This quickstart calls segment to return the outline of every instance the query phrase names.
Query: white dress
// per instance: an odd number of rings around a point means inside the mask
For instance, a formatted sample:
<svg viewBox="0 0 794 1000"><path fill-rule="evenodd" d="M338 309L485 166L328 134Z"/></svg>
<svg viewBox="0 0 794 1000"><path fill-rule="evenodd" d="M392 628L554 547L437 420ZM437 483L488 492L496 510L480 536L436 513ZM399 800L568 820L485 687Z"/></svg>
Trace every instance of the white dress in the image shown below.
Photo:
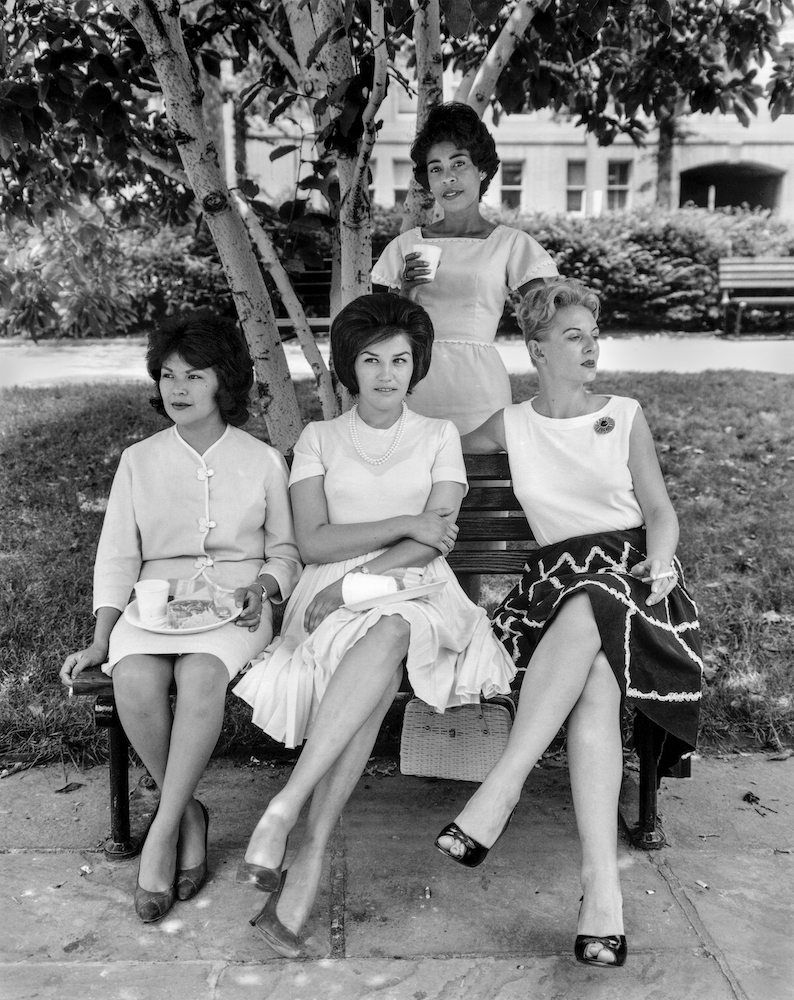
<svg viewBox="0 0 794 1000"><path fill-rule="evenodd" d="M499 322L510 292L533 279L557 276L558 271L550 255L528 233L499 224L486 238L423 236L420 227L403 233L388 244L372 271L372 283L400 289L407 255L418 242L434 245L441 249L441 257L434 281L416 286L408 296L426 309L432 319L435 335L432 363L428 374L407 399L408 404L415 412L452 420L462 435L477 427L493 413L512 402L509 377L494 343Z"/></svg>
<svg viewBox="0 0 794 1000"><path fill-rule="evenodd" d="M380 549L354 558L306 567L286 610L281 633L237 683L233 691L253 707L253 722L275 739L291 748L304 741L330 679L345 654L383 615L398 614L411 625L406 669L416 695L442 713L447 707L479 702L480 697L507 692L516 667L494 637L486 613L468 600L443 557L437 557L427 567L428 574L448 581L439 594L355 613L342 607L327 617L310 636L304 629L304 613L316 594L350 570L386 550ZM353 523L423 512L433 483L447 481L466 483L459 436L451 422L431 419L409 412L400 446L386 463L375 467L361 460L351 442L348 413L334 420L308 424L296 445L289 484L322 475L330 523ZM384 453L394 436L393 427L382 432L358 421L362 450L374 457Z"/></svg>

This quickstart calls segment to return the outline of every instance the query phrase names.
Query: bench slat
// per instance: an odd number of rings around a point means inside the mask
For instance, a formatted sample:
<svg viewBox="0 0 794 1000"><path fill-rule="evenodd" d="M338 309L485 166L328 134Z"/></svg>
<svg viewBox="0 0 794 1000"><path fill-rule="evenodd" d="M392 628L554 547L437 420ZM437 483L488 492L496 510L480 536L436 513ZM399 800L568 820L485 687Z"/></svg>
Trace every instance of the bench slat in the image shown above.
<svg viewBox="0 0 794 1000"><path fill-rule="evenodd" d="M471 518L460 516L457 522L460 528L460 532L455 548L456 552L464 549L468 541L532 541L534 536L528 524L524 518L487 518L483 517Z"/></svg>
<svg viewBox="0 0 794 1000"><path fill-rule="evenodd" d="M454 551L447 557L447 561L456 573L492 574L520 574L523 570L527 557L525 552L519 551L513 552L509 551L475 550L469 552L465 551Z"/></svg>
<svg viewBox="0 0 794 1000"><path fill-rule="evenodd" d="M472 487L460 506L462 511L482 510L487 511L499 510L512 511L520 511L521 507L512 490L509 486L496 486L492 487Z"/></svg>

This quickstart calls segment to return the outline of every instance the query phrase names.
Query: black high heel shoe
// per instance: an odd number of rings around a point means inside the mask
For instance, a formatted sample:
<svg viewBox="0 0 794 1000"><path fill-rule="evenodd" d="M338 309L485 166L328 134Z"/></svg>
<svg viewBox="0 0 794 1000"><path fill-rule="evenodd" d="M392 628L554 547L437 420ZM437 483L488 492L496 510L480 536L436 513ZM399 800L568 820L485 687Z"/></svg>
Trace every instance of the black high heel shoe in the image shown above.
<svg viewBox="0 0 794 1000"><path fill-rule="evenodd" d="M593 965L607 968L612 967L619 967L624 964L627 956L627 941L625 935L609 935L605 936L585 935L576 935L574 951L576 960L584 964ZM604 961L597 957L604 951L610 952L613 957L613 961ZM594 944L598 944L598 949L593 957L587 955L588 948ZM583 903L583 895L580 899L580 914Z"/></svg>
<svg viewBox="0 0 794 1000"><path fill-rule="evenodd" d="M485 859L491 848L487 848L466 834L457 824L453 822L444 827L435 841L435 845L441 853L460 864L470 868L478 867ZM441 845L440 841L442 837L451 837L464 848L463 855L452 854L449 849ZM517 805L509 815L501 831L491 847L495 847L509 825L516 811Z"/></svg>
<svg viewBox="0 0 794 1000"><path fill-rule="evenodd" d="M175 864L174 878L170 887L165 890L153 892L142 888L137 878L134 894L134 907L137 915L142 922L147 923L154 922L162 918L172 907L175 901L176 895L175 883L176 879L176 866ZM158 802L152 814L141 841L141 847L143 846L160 807ZM139 865L138 879L140 874L140 863Z"/></svg>
<svg viewBox="0 0 794 1000"><path fill-rule="evenodd" d="M627 955L627 941L625 935L596 936L586 935L576 935L574 952L577 961L586 964L608 968L622 966L625 962ZM594 944L598 945L598 950L592 958L587 955L588 947ZM597 957L605 951L611 953L613 961L605 961Z"/></svg>
<svg viewBox="0 0 794 1000"><path fill-rule="evenodd" d="M176 898L181 901L189 900L197 894L205 883L208 875L207 853L209 818L208 810L201 802L197 800L204 816L205 824L205 853L204 858L200 864L191 868L179 870L176 877Z"/></svg>
<svg viewBox="0 0 794 1000"><path fill-rule="evenodd" d="M281 874L277 890L271 894L267 902L258 915L250 919L249 923L256 928L270 948L283 957L293 959L299 957L301 950L301 944L300 937L292 932L281 923L276 913L276 907L285 883L287 873L285 869Z"/></svg>

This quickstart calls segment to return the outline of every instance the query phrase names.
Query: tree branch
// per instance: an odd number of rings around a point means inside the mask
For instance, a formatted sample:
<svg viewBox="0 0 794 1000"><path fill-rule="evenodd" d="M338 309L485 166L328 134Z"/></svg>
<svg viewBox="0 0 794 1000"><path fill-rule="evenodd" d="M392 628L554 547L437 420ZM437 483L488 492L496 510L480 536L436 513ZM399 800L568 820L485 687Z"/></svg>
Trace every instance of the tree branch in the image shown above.
<svg viewBox="0 0 794 1000"><path fill-rule="evenodd" d="M277 254L269 235L241 192L235 190L233 194L239 211L248 232L258 249L263 265L272 276L290 318L304 354L314 374L324 419L331 419L338 415L339 407L333 388L330 373L320 353L301 304L292 286L290 279Z"/></svg>
<svg viewBox="0 0 794 1000"><path fill-rule="evenodd" d="M352 190L360 191L367 190L366 174L377 136L375 117L386 95L388 68L388 53L386 41L384 0L370 0L371 18L370 27L374 57L373 83L362 118L363 134L351 183Z"/></svg>
<svg viewBox="0 0 794 1000"><path fill-rule="evenodd" d="M527 30L533 19L537 10L545 10L552 0L519 0L504 25L498 37L480 66L470 90L467 103L476 110L481 117L493 94L499 76L515 50L518 42Z"/></svg>
<svg viewBox="0 0 794 1000"><path fill-rule="evenodd" d="M308 81L299 62L295 59L281 43L268 25L263 21L258 24L257 29L263 42L283 68L289 73L295 85L305 96L308 92Z"/></svg>
<svg viewBox="0 0 794 1000"><path fill-rule="evenodd" d="M141 160L145 164L166 176L190 189L191 185L186 173L176 164L160 156L155 155L138 144L138 143L134 143L132 155Z"/></svg>

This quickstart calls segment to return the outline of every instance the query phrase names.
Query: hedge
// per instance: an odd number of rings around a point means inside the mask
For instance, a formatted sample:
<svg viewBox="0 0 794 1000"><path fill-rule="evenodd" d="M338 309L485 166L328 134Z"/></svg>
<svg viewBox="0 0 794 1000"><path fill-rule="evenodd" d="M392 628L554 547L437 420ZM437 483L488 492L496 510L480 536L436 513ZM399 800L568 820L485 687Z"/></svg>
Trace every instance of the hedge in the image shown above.
<svg viewBox="0 0 794 1000"><path fill-rule="evenodd" d="M685 208L665 213L654 209L581 219L560 215L508 213L493 219L529 232L551 253L561 273L579 278L600 292L603 305L602 328L613 330L658 330L704 333L721 329L722 320L717 283L717 261L723 256L794 256L794 223L779 220L762 211ZM94 226L81 229L77 236L54 230L0 237L0 335L40 338L54 336L120 336L139 333L157 318L185 308L210 305L231 316L234 308L223 273L208 234L163 229L157 232L115 231ZM277 238L289 267L320 266L322 233L289 235L289 227L277 222ZM792 328L792 310L747 310L743 330L781 333ZM373 247L376 254L400 231L401 210L377 208L373 212ZM295 248L299 239L314 246L313 255L302 262ZM517 330L508 313L501 329L512 332Z"/></svg>

